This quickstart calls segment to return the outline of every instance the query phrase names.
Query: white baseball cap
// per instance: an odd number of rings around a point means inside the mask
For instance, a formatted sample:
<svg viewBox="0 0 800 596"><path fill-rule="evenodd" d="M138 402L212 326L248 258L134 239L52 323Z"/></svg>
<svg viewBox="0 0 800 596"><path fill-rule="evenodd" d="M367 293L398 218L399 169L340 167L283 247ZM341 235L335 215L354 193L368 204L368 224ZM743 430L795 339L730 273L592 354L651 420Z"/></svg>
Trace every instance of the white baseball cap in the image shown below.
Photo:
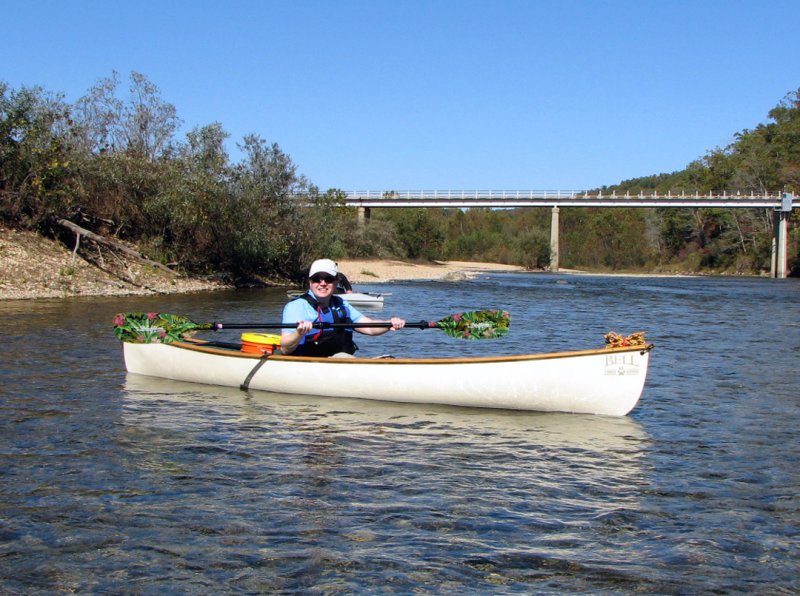
<svg viewBox="0 0 800 596"><path fill-rule="evenodd" d="M313 262L310 268L308 276L309 278L318 273L327 273L335 277L338 273L337 263L329 259L320 259Z"/></svg>

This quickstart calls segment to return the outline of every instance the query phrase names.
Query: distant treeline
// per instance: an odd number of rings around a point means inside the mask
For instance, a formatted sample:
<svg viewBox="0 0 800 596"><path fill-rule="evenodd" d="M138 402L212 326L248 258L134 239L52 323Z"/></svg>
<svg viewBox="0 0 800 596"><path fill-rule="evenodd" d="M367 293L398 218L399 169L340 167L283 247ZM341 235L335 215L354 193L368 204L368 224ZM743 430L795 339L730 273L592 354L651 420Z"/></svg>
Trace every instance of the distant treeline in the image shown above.
<svg viewBox="0 0 800 596"><path fill-rule="evenodd" d="M249 134L238 144L244 158L233 164L223 146L229 136L218 122L194 128L181 139L176 134L182 124L173 105L162 99L158 88L141 73L132 72L123 91L118 73L100 80L72 105L61 96L36 86L13 89L0 81L0 221L7 226L29 229L74 243L57 222L63 218L100 234L137 245L148 257L191 275L219 276L238 284L301 279L309 262L319 256L492 261L541 268L549 264L549 209L490 210L486 209L374 209L368 226L358 227L356 210L343 207L343 194L334 188L323 192L298 173L290 157L276 144ZM772 234L771 214L764 210L676 209L564 209L561 215L561 266L596 270L639 270L758 273L769 269ZM714 150L682 171L625 181L602 190L680 192L800 190L800 88L769 112L770 122L737 134L732 145ZM792 267L800 268L797 222L792 223L789 245Z"/></svg>

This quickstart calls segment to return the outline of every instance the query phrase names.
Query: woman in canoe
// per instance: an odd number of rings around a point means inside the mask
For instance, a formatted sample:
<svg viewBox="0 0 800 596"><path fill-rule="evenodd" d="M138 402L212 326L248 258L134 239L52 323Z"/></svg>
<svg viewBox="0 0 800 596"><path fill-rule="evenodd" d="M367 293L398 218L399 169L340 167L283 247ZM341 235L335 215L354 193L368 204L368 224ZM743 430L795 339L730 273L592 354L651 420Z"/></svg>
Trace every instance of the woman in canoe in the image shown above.
<svg viewBox="0 0 800 596"><path fill-rule="evenodd" d="M313 329L314 323L390 323L388 327L360 327L354 330L367 335L381 335L391 330L400 329L406 325L404 319L393 317L387 321L375 320L365 316L350 304L334 294L338 272L337 264L329 259L321 259L313 262L309 270L309 291L286 304L283 311L283 321L290 324L295 322L295 327L287 327L282 330L281 339L281 353L302 356L328 357L338 354L354 354L358 348L353 340L353 328Z"/></svg>

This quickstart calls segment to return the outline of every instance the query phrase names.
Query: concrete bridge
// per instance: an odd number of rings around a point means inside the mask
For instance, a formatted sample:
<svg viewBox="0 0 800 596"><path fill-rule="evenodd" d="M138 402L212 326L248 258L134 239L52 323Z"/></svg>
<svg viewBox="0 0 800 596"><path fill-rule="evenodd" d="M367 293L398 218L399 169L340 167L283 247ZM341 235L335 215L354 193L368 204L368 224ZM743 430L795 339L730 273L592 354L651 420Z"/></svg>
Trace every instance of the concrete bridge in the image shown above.
<svg viewBox="0 0 800 596"><path fill-rule="evenodd" d="M551 254L550 271L559 271L559 211L560 207L647 208L761 208L771 210L773 214L772 277L785 278L787 273L788 254L787 250L788 222L795 198L793 194L784 192L748 193L722 191L718 193L624 193L572 190L440 190L390 191L366 190L362 191L345 191L345 205L358 208L359 222L363 224L368 219L370 208L498 208L547 207L552 209L551 224Z"/></svg>

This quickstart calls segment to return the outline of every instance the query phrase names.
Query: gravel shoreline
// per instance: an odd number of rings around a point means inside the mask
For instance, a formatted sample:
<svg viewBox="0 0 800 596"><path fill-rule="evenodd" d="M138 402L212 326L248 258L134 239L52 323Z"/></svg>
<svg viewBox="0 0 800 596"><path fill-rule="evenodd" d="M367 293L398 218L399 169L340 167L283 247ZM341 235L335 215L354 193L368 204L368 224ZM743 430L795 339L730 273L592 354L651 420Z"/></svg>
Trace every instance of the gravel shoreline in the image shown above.
<svg viewBox="0 0 800 596"><path fill-rule="evenodd" d="M214 281L171 276L154 268L136 263L126 263L117 267L122 273L113 275L78 257L58 243L31 232L17 231L0 227L0 300L12 300L93 296L171 294L229 289L231 287ZM479 263L455 261L418 264L396 260L367 260L345 259L339 262L340 269L353 284L370 284L404 280L432 280L465 281L482 272L499 271L526 271L522 267L489 263Z"/></svg>

